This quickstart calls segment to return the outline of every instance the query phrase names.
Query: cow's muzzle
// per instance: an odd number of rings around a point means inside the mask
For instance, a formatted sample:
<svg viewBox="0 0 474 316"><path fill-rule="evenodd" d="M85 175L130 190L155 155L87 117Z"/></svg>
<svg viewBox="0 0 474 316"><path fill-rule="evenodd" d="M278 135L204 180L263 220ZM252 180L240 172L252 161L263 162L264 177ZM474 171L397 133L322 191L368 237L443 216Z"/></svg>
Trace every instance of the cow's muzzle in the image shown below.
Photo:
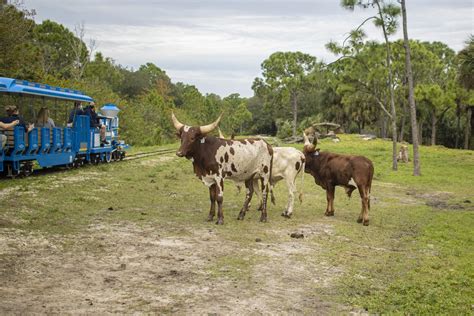
<svg viewBox="0 0 474 316"><path fill-rule="evenodd" d="M182 157L185 155L180 151L178 150L176 153L176 154L178 157Z"/></svg>

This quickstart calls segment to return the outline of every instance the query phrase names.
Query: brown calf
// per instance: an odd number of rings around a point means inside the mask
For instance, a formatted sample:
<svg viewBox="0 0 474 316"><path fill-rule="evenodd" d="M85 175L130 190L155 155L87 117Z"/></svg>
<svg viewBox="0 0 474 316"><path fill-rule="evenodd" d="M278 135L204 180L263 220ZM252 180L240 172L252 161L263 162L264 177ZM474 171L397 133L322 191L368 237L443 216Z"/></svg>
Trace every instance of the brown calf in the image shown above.
<svg viewBox="0 0 474 316"><path fill-rule="evenodd" d="M315 178L315 183L326 190L327 198L327 206L325 216L334 216L334 208L335 186L344 186L346 193L350 198L352 193L357 188L349 183L352 178L357 186L362 202L362 209L357 221L365 226L369 225L370 196L371 186L374 170L372 162L365 157L361 156L343 155L325 152L320 152L316 145L318 140L314 137L314 144L310 143L305 133L303 133L305 142L303 151L306 159L305 172L310 174Z"/></svg>

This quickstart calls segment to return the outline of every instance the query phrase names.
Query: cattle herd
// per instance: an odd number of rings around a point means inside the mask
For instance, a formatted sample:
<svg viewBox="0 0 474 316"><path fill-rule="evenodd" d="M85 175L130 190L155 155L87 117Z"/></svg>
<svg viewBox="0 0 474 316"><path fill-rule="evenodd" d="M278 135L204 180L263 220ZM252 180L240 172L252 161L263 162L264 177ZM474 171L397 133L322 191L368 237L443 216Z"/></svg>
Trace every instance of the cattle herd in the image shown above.
<svg viewBox="0 0 474 316"><path fill-rule="evenodd" d="M233 180L238 186L245 185L246 191L246 197L237 219L243 221L254 193L258 196L260 203L261 216L260 221L267 222L267 199L270 192L273 200L273 186L279 181L284 179L289 190L288 204L281 216L289 217L293 214L294 198L296 191L296 181L299 174L309 173L314 177L315 183L326 190L327 199L326 216L334 216L334 208L335 186L343 186L348 196L357 188L361 197L362 207L357 222L366 226L369 224L370 196L371 185L374 171L372 162L365 157L322 152L317 147L317 138L313 136L313 141L304 133L304 145L303 152L291 147L273 147L264 140L257 138L247 138L238 140L212 136L208 134L218 127L222 115L213 123L203 126L189 126L180 122L172 112L173 124L181 141L180 147L176 153L179 157L185 157L192 162L195 174L209 189L211 203L208 221L213 221L217 202L217 224L224 224L223 205L224 179Z"/></svg>

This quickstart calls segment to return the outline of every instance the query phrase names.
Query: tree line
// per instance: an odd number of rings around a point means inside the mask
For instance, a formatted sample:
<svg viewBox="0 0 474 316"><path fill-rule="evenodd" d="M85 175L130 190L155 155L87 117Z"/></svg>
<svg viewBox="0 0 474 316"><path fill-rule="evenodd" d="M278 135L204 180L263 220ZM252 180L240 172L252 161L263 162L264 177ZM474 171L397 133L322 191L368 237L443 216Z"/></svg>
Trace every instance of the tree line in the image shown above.
<svg viewBox="0 0 474 316"><path fill-rule="evenodd" d="M0 11L0 75L78 89L95 98L99 104L113 102L121 108L121 134L128 142L137 145L156 145L176 140L170 118L171 110L175 111L180 119L191 124L208 123L224 112L221 128L225 134L272 134L283 138L298 135L313 123L328 121L340 124L347 133L373 133L380 137L411 142L409 93L404 40L388 40L396 29L400 9L388 1L355 1L342 1L342 7L352 9L357 6L375 10L373 21L384 30L386 42L381 43L368 39L363 30L363 25L352 31L343 43L328 42L327 49L335 54L337 60L327 65L314 56L301 52L275 52L261 63L262 74L251 83L255 96L246 99L237 94L222 97L213 93L203 94L195 86L180 82L173 82L163 69L152 63L147 63L134 70L116 63L114 59L95 51L95 43L84 41L84 25L78 25L72 31L57 22L46 20L39 24L33 21L34 12L17 5L2 5ZM467 41L464 49L458 53L442 42L409 41L418 133L417 142L426 145L442 145L454 148L473 148L472 131L474 41L472 35Z"/></svg>

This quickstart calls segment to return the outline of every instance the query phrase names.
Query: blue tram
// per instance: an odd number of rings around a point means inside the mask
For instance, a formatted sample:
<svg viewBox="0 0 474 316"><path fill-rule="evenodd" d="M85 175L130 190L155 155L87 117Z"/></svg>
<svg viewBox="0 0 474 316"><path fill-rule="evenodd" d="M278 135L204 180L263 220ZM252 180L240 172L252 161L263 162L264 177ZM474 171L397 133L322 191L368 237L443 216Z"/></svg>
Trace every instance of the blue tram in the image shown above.
<svg viewBox="0 0 474 316"><path fill-rule="evenodd" d="M40 168L61 167L77 167L87 163L98 163L103 162L108 163L115 160L122 160L125 155L125 150L128 146L119 137L119 128L118 107L113 104L106 104L100 110L98 117L101 124L105 126L105 141L101 141L99 137L99 129L91 127L89 115L76 115L72 124L52 128L42 127L34 127L28 130L23 126L16 126L12 129L0 130L6 137L7 141L5 147L0 148L0 174L12 177L19 175L28 175L33 171L33 167L38 164ZM52 100L57 105L58 101L63 101L68 104L75 102L88 103L93 102L92 98L76 90L62 88L15 79L0 77L0 96L5 96L9 100L16 100L31 97L44 104L48 100ZM67 113L67 109L63 109L63 113Z"/></svg>

